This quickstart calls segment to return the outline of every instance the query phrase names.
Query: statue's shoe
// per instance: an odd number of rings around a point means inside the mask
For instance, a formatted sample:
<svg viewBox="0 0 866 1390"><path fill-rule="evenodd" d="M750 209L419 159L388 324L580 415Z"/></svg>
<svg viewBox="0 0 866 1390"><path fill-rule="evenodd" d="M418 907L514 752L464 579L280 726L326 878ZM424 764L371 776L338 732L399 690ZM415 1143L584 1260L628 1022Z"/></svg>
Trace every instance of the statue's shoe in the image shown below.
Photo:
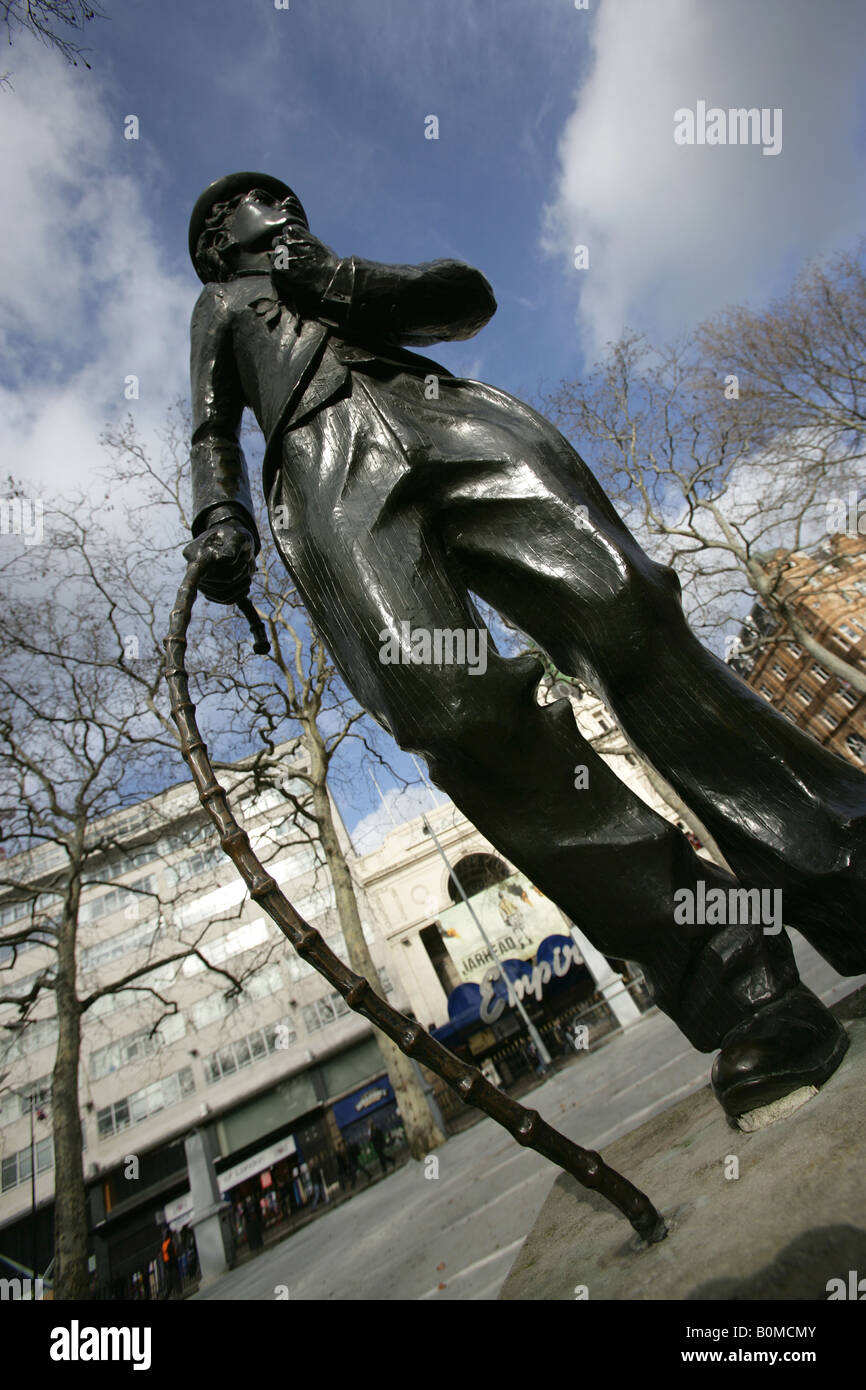
<svg viewBox="0 0 866 1390"><path fill-rule="evenodd" d="M714 1061L711 1078L714 1092L727 1113L735 1118L776 1101L802 1087L819 1086L828 1079L840 1064L849 1045L847 1032L815 995L803 985L799 985L782 998L762 1008L749 1020L738 1025L723 1040L722 1049Z"/></svg>

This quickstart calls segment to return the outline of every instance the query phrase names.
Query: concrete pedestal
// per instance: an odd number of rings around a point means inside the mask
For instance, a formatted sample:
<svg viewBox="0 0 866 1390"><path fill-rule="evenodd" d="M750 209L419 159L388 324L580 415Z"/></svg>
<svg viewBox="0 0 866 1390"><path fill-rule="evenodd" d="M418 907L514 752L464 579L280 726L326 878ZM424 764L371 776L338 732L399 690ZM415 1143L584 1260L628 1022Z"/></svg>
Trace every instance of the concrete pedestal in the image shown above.
<svg viewBox="0 0 866 1390"><path fill-rule="evenodd" d="M604 1159L646 1192L665 1217L670 1232L662 1243L646 1248L617 1210L564 1174L557 1180L499 1295L504 1300L643 1300L666 1299L825 1300L842 1286L855 1289L860 1278L866 1293L866 992L862 989L833 1008L851 1035L851 1046L840 1068L818 1093L794 1114L752 1134L733 1129L707 1086L604 1149Z"/></svg>

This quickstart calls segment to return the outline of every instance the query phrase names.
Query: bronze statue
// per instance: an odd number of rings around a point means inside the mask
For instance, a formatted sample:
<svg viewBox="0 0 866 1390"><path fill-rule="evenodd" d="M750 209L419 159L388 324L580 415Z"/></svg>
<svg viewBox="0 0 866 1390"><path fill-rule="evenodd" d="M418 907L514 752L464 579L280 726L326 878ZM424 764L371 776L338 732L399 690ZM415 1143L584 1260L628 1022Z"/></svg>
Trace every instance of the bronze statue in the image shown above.
<svg viewBox="0 0 866 1390"><path fill-rule="evenodd" d="M239 432L243 406L250 406L267 440L262 481L275 545L349 689L403 747L424 755L434 780L489 840L553 899L604 954L641 963L657 1002L699 1051L721 1050L713 1066L713 1086L728 1115L738 1116L830 1076L847 1050L847 1034L813 993L801 984L778 909L842 975L866 972L866 777L789 724L698 642L683 618L676 575L644 554L575 450L543 416L501 389L458 378L410 349L477 334L497 308L490 286L478 271L450 259L409 267L338 257L312 234L298 198L282 181L259 173L238 173L216 181L198 198L190 223L190 253L204 288L191 319L193 540L183 553L204 568L203 593L220 604L246 596L260 543ZM609 704L630 740L663 774L712 832L738 879L696 856L683 834L637 799L582 739L567 701L538 705L539 664L531 657L504 659L488 638L469 592L484 598Z"/></svg>

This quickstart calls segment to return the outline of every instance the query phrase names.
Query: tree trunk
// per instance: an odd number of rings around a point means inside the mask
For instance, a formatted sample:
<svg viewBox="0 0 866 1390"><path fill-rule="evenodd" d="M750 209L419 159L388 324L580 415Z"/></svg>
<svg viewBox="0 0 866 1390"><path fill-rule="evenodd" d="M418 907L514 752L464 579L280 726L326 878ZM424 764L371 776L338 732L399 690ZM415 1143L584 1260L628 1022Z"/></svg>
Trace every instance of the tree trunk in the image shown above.
<svg viewBox="0 0 866 1390"><path fill-rule="evenodd" d="M87 1245L88 1229L87 1205L83 1165L78 1089L80 1049L80 1011L76 988L76 938L80 881L76 872L70 879L57 945L56 982L56 1001L58 1025L58 1045L52 1079L52 1104L55 1165L55 1298L63 1300L81 1300L90 1298Z"/></svg>
<svg viewBox="0 0 866 1390"><path fill-rule="evenodd" d="M336 832L326 783L327 767L318 732L307 727L305 741L311 759L310 772L313 782L313 801L319 834L334 889L336 905L351 967L366 978L381 998L385 996L363 932L352 877ZM375 1035L396 1098L412 1158L422 1159L446 1140L434 1119L412 1060L404 1055L392 1041L377 1029Z"/></svg>

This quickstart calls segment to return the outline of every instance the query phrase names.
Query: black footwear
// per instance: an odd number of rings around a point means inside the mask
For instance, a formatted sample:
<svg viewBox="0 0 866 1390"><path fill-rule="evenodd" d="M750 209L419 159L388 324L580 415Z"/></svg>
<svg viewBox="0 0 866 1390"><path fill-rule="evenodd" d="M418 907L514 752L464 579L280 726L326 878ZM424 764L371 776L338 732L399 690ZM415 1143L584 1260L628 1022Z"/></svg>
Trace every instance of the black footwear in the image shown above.
<svg viewBox="0 0 866 1390"><path fill-rule="evenodd" d="M849 1045L849 1038L844 1029L817 997L802 984L783 997L759 1010L752 1019L738 1025L723 1040L722 1049L714 1061L711 1080L716 1096L728 1114L734 1118L778 1100L800 1087L819 1086L829 1078L841 1062Z"/></svg>

